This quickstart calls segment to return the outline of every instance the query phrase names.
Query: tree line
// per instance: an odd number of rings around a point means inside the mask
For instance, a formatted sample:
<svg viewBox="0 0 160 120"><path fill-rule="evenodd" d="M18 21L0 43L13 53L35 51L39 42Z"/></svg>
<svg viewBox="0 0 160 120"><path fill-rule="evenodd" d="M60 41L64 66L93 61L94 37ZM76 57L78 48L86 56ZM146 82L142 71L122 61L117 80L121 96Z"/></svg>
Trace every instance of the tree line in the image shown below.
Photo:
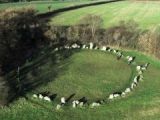
<svg viewBox="0 0 160 120"><path fill-rule="evenodd" d="M110 27L106 29L102 28L103 23L103 19L99 16L97 15L89 14L81 18L78 23L78 24L70 26L50 26L50 27L45 34L49 39L50 37L50 44L56 43L55 42L55 41L64 45L67 44L71 44L75 42L83 44L87 44L91 42L95 43L100 46L114 46L120 48L127 48L141 51L149 54L154 56L158 58L160 58L160 38L160 26L157 26L153 28L148 30L140 29L139 25L134 21L133 20L125 21L121 21L116 25Z"/></svg>

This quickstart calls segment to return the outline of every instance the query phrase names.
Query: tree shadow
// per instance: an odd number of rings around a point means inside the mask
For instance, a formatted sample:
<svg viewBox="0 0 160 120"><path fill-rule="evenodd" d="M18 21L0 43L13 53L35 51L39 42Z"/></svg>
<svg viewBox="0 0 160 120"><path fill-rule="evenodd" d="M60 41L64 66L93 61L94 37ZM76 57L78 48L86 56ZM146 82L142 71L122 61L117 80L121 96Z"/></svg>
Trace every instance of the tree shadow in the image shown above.
<svg viewBox="0 0 160 120"><path fill-rule="evenodd" d="M66 99L66 103L67 103L77 94L74 93L72 94Z"/></svg>
<svg viewBox="0 0 160 120"><path fill-rule="evenodd" d="M28 100L29 100L29 102L37 106L39 106L44 109L49 110L47 111L53 112L50 108L43 104L38 102L31 99L26 98L28 97L24 97Z"/></svg>
<svg viewBox="0 0 160 120"><path fill-rule="evenodd" d="M8 101L8 103L10 103L20 97L25 97L27 93L33 90L36 90L36 88L42 85L46 85L50 82L54 80L58 75L60 70L62 72L66 70L68 68L66 67L62 67L65 66L62 61L69 58L72 55L77 52L79 52L79 49L73 50L69 50L63 49L57 52L54 52L52 48L51 50L43 51L45 54L40 55L37 59L34 60L20 68L19 73L19 75L17 75L17 71L16 70L10 73L6 77L8 84L9 88L10 86L10 91L7 99ZM51 95L52 99L55 99L57 95L58 94L55 94ZM68 100L69 101L74 95L73 95L69 97ZM67 66L68 66L72 63L68 62L67 61Z"/></svg>
<svg viewBox="0 0 160 120"><path fill-rule="evenodd" d="M52 94L50 95L49 96L52 101L54 101L56 99L57 95L58 94Z"/></svg>
<svg viewBox="0 0 160 120"><path fill-rule="evenodd" d="M82 102L83 102L85 105L88 101L86 97L83 97L81 98L77 101Z"/></svg>

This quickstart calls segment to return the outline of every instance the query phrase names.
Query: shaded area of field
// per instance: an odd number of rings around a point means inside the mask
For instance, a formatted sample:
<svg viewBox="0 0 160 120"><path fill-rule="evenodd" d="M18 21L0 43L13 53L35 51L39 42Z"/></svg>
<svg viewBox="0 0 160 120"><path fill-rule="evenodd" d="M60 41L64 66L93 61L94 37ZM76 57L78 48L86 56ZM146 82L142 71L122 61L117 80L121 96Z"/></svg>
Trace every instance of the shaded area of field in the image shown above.
<svg viewBox="0 0 160 120"><path fill-rule="evenodd" d="M23 66L19 67L19 71L15 70L11 72L6 75L6 78L10 87L10 92L8 96L8 102L11 102L15 100L21 96L26 97L25 95L30 91L35 89L36 88L41 85L44 85L51 81L55 79L59 73L59 69L60 70L62 71L58 63L62 60L66 59L67 58L75 52L79 52L77 51L65 51L63 50L59 52L56 52L51 49L47 49L40 52L40 53L34 60L26 62Z"/></svg>
<svg viewBox="0 0 160 120"><path fill-rule="evenodd" d="M88 14L93 14L98 15L102 17L104 22L103 21L103 26L104 28L119 24L119 21L124 21L133 20L137 22L140 26L142 28L150 28L159 25L160 16L159 11L160 13L160 2L158 1L153 2L153 1L144 2L140 1L121 1L123 2L118 2L96 6L93 6L80 9L67 12L61 14L57 16L52 19L52 23L58 25L69 25L78 23L81 18Z"/></svg>

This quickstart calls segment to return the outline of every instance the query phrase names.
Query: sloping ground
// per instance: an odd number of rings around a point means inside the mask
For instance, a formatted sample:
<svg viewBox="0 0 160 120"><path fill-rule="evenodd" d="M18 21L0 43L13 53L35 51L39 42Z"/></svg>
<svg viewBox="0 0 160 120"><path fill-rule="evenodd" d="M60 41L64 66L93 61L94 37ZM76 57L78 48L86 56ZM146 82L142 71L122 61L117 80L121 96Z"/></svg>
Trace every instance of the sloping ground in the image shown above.
<svg viewBox="0 0 160 120"><path fill-rule="evenodd" d="M55 103L50 103L30 98L32 92L30 93L28 94L29 100L22 98L12 104L11 104L9 108L5 107L0 109L0 119L3 120L33 120L37 119L56 120L115 120L152 120L159 120L160 116L160 91L159 87L160 83L160 63L159 61L146 56L140 53L132 51L124 52L125 55L132 55L137 57L135 62L141 63L150 62L151 64L148 69L144 74L144 81L139 84L137 88L130 94L124 98L115 100L114 101L93 109L89 108L78 108L74 109L68 106L64 107L61 111L55 111ZM129 66L122 61L117 61L113 56L106 53L95 51L82 51L75 54L60 64L61 71L59 75L57 76L55 81L52 81L47 84L36 89L34 92L38 92L42 90L48 90L66 96L70 93L74 92L78 93L77 96L86 95L87 93L90 98L105 96L108 92L113 91L116 89L121 89L127 85L129 81L126 80L130 77L130 71ZM49 61L43 66L43 67L48 75L53 74L51 71L53 69ZM118 78L122 77L123 79ZM107 79L106 74L108 77Z"/></svg>
<svg viewBox="0 0 160 120"><path fill-rule="evenodd" d="M160 13L159 15L160 9L160 2L158 1L123 1L121 2L113 3L95 6L88 7L63 13L62 14L57 16L52 19L52 23L54 24L63 25L70 25L78 23L80 19L84 16L88 14L93 14L100 15L103 19L104 20L103 25L104 28L114 25L115 25L120 22L118 21L126 20L124 21L132 20L136 21L140 26L142 28L150 28L159 25L160 17Z"/></svg>

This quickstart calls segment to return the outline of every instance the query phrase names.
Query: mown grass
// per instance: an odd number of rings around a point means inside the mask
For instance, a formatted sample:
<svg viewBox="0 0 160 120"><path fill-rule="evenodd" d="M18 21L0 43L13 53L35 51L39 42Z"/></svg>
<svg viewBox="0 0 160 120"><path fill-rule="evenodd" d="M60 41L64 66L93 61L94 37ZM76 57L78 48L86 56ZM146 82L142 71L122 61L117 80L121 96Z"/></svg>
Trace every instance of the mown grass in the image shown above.
<svg viewBox="0 0 160 120"><path fill-rule="evenodd" d="M53 18L51 23L53 24L64 25L72 25L78 23L81 19L83 17L88 14L93 14L101 16L103 20L103 24L102 27L105 28L118 24L121 21L126 21L133 20L139 24L141 28L145 29L154 27L160 24L160 13L159 15L160 9L160 2L158 1L123 1L121 2L112 3L101 5L88 7L75 10L66 12Z"/></svg>
<svg viewBox="0 0 160 120"><path fill-rule="evenodd" d="M127 51L123 53L126 55L133 55L137 56L136 61L138 63L150 62L151 64L148 69L144 74L144 81L139 84L136 90L124 98L116 100L94 109L88 108L80 108L74 109L68 106L64 107L62 111L55 111L55 104L58 100L58 97L54 103L49 103L34 99L30 98L32 93L41 91L46 90L56 93L60 96L68 96L68 94L76 93L77 98L84 95L89 97L91 99L89 100L104 97L111 91L122 89L130 82L128 79L130 76L131 70L128 65L125 64L124 61L117 61L114 56L106 53L95 51L81 51L74 54L66 60L59 62L57 66L61 67L60 73L47 84L41 86L36 89L28 94L29 100L21 98L13 103L8 107L1 108L0 113L0 120L18 120L16 119L26 120L44 119L51 120L89 120L130 120L159 120L160 116L160 79L159 81L160 75L160 62L142 54L138 52L134 51ZM44 65L42 67L49 71L53 69L49 61ZM52 74L52 71L47 73ZM120 79L121 76L124 79Z"/></svg>
<svg viewBox="0 0 160 120"><path fill-rule="evenodd" d="M72 6L82 4L92 2L88 0L81 0L79 1L48 1L44 2L46 1L42 1L34 2L35 1L31 2L26 2L10 3L6 3L0 4L0 10L3 10L7 8L19 8L28 7L32 7L36 9L39 13L44 13L49 11L48 6L51 6L51 10L55 10L60 8Z"/></svg>

